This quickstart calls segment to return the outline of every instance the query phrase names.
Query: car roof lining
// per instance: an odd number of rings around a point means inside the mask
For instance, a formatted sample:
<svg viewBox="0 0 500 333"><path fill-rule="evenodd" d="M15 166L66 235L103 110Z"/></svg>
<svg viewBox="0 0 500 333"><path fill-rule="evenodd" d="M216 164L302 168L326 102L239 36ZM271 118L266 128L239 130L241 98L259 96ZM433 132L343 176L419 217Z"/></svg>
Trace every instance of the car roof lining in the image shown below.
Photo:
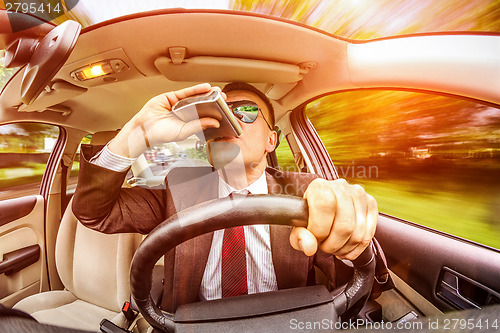
<svg viewBox="0 0 500 333"><path fill-rule="evenodd" d="M276 119L280 119L289 111L307 101L331 92L360 88L387 87L401 88L428 89L428 81L419 84L420 76L431 73L436 67L423 65L414 71L416 59L405 61L404 52L397 53L385 63L384 71L379 70L365 50L372 49L389 42L396 46L412 42L403 38L395 38L372 41L349 41L297 23L261 15L245 14L223 11L168 10L136 14L116 19L83 29L76 46L65 65L53 79L89 89L85 93L75 96L71 95L61 96L59 104L72 110L71 115L63 116L61 112L33 112L22 115L15 111L20 104L18 97L22 70L13 77L0 98L0 122L23 119L53 122L65 126L79 128L92 132L119 128L139 110L147 99L161 93L186 87L201 81L194 81L196 73L186 75L186 79L182 79L182 69L173 80L166 79L154 64L159 57L170 57L169 48L181 46L186 48L186 60L200 58L206 63L197 69L205 81L220 86L224 85L216 75L211 81L209 59L231 58L238 64L246 64L239 75L235 70L235 77L251 77L254 67L250 64L263 62L276 64L276 68L296 68L305 62L317 65L306 72L299 70L301 79L294 82L263 82L253 84L272 98ZM437 85L431 86L438 90L488 100L494 103L500 103L500 91L491 91L495 81L494 70L498 69L493 59L500 56L500 47L486 64L478 65L473 62L474 57L455 54L453 64L449 65L446 74L455 74L451 78L447 76ZM71 71L85 64L116 57L126 62L130 69L113 83L95 84L78 82L69 77ZM485 82L478 81L479 90L464 83L457 89L453 85L456 81L471 82L468 78L476 65L481 67L480 73L488 73L490 78ZM278 72L276 81L289 81L290 72L286 72L282 77ZM462 65L473 66L467 71L453 71ZM490 92L486 96L477 93L489 87ZM484 36L494 42L498 40L498 36ZM434 53L431 49L428 53L430 64ZM410 78L397 77L401 72ZM416 36L411 40L430 37ZM441 64L447 59L441 55ZM475 83L481 75L475 74ZM392 82L386 78L394 77ZM397 60L397 66L392 65Z"/></svg>
<svg viewBox="0 0 500 333"><path fill-rule="evenodd" d="M329 37L304 27L285 23L280 21L247 15L235 15L204 13L191 13L180 15L157 15L150 17L142 17L102 26L98 29L84 29L73 52L62 70L56 75L55 80L64 80L80 86L85 86L67 78L68 68L80 66L83 59L99 60L99 54L112 50L121 49L129 60L128 64L142 74L123 83L119 81L90 88L87 92L61 104L74 110L69 117L60 118L58 123L72 127L83 127L88 131L96 131L119 128L142 106L147 98L163 92L185 87L191 85L193 81L187 80L174 82L163 77L155 66L154 60L161 56L169 56L168 47L181 45L187 48L187 55L191 58L196 56L217 57L230 57L242 62L262 61L274 63L281 67L296 68L299 63L328 59L332 49L346 49L343 41ZM14 79L0 99L0 103L4 111L0 120L7 119L6 114L21 103L15 97L19 85ZM272 90L275 97L280 97L294 87L295 83L265 82L254 86L264 91ZM331 50L325 52L319 52L311 38L311 33L324 38L322 44ZM43 112L41 116L32 112L33 119L54 119L53 115ZM277 119L287 110L276 103ZM241 75L247 75L255 69L251 66L247 66ZM220 86L227 82L208 81ZM234 34L241 35L239 39L231 38ZM143 87L156 87L145 92ZM207 34L199 34L200 30L210 32ZM100 117L100 122L89 122ZM253 27L249 32L248 25ZM178 30L177 34L169 33ZM289 35L293 38L282 38Z"/></svg>

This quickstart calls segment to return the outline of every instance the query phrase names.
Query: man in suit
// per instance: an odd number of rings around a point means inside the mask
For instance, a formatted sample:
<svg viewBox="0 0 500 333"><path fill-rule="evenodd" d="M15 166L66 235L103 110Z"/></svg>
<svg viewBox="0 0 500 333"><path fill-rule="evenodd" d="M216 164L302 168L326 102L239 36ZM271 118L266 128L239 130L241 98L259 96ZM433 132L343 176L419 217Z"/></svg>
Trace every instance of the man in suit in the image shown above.
<svg viewBox="0 0 500 333"><path fill-rule="evenodd" d="M243 133L238 137L220 137L207 141L208 154L213 168L183 168L171 171L166 178L166 187L161 189L148 189L142 188L120 189L130 164L151 145L182 140L197 132L221 125L215 118L204 118L185 123L171 113L172 106L181 99L219 88L204 84L160 95L149 100L106 147L84 147L79 182L73 201L73 212L85 226L107 233L126 232L148 233L157 225L178 211L204 201L224 197L235 191L247 190L252 194L284 194L302 196L307 200L309 208L308 228L293 228L261 225L245 227L234 235L242 245L228 244L227 237L231 232L222 230L195 238L179 246L165 255L165 275L162 308L171 312L180 304L203 300L310 285L315 282L313 265L319 266L333 282L334 276L333 257L354 260L368 245L374 234L378 213L376 201L359 186L346 184L345 180L326 181L310 174L281 172L267 167L266 156L275 149L277 137L274 127L274 113L271 104L265 95L250 85L235 83L223 88L228 105L235 110L240 106L253 106L258 110L250 120L239 118ZM228 270L235 271L233 261L243 270L243 289L233 290L235 277L228 277ZM232 259L230 254L242 251L236 247L243 247L243 259Z"/></svg>

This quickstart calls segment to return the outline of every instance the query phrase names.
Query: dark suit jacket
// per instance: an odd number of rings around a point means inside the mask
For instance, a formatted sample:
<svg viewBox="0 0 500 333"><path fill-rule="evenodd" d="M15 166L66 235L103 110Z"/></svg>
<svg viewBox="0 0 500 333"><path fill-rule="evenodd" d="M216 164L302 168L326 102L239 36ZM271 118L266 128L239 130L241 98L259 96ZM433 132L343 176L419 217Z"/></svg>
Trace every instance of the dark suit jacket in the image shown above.
<svg viewBox="0 0 500 333"><path fill-rule="evenodd" d="M87 162L91 157L100 150L103 146L82 146L82 152L78 185L74 196L72 209L79 221L89 228L106 233L135 232L146 234L176 212L194 205L218 197L218 174L211 168L181 168L172 170L166 177L166 186L158 189L132 188L121 188L127 172L115 172ZM173 312L178 305L199 301L199 289L211 246L213 233L208 233L185 242L166 254L165 261L164 293L161 306L166 311ZM271 225L270 230L272 256L279 290L309 285L315 282L313 265L317 266L329 277L330 281L334 281L334 262L333 256L320 251L313 257L308 257L301 252L293 249L289 242L290 227ZM269 193L302 196L310 182L318 176L312 174L283 172L270 168L266 168L266 177Z"/></svg>

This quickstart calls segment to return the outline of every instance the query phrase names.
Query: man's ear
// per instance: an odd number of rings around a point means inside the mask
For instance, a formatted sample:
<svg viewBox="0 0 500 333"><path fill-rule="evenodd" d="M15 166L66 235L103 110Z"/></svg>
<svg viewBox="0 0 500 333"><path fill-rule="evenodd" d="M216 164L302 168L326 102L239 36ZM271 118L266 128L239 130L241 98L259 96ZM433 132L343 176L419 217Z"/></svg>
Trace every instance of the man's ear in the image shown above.
<svg viewBox="0 0 500 333"><path fill-rule="evenodd" d="M273 151L275 149L277 141L277 132L273 130L272 132L271 130L268 137L268 141L266 147L266 152L269 153Z"/></svg>

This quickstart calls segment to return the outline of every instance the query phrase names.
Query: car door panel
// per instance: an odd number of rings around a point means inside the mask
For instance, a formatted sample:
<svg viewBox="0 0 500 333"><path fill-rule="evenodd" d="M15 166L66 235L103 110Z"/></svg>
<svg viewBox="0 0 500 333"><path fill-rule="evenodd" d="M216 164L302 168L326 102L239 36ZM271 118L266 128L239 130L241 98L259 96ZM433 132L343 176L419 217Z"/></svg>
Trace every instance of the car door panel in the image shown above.
<svg viewBox="0 0 500 333"><path fill-rule="evenodd" d="M404 299L411 300L412 311L416 310L425 316L430 316L439 315L443 312L439 309L432 303L416 291L402 279L394 273L390 271L391 278L395 286L395 287L392 291L397 294ZM394 318L399 318L404 314L402 314ZM381 303L379 298L377 302ZM381 306L384 308L384 305Z"/></svg>
<svg viewBox="0 0 500 333"><path fill-rule="evenodd" d="M377 228L376 236L383 248L387 258L389 267L395 274L421 295L443 311L475 307L479 308L490 304L498 303L498 293L500 289L500 251L455 237L435 230L381 214Z"/></svg>
<svg viewBox="0 0 500 333"><path fill-rule="evenodd" d="M48 288L42 286L48 282L42 277L46 276L46 270L44 248L44 200L41 195L30 196L0 201L0 255L4 268L4 273L0 274L0 303L6 306L12 306L19 300Z"/></svg>
<svg viewBox="0 0 500 333"><path fill-rule="evenodd" d="M9 200L0 201L0 226L4 225L23 217L27 215L32 211L36 204L37 200L36 196L26 196L28 197L23 197L13 200L15 201Z"/></svg>

